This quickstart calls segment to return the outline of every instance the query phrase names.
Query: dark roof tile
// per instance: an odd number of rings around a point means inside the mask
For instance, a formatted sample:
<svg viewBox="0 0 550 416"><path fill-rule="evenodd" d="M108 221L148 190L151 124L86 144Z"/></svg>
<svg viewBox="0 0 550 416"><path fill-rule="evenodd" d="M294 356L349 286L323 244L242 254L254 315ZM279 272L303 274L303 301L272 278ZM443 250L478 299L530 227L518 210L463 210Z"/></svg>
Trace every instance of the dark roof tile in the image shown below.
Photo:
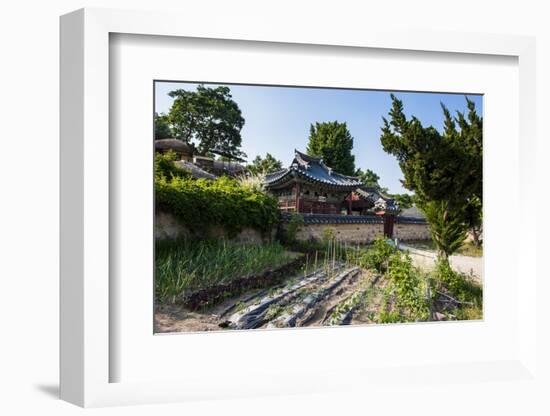
<svg viewBox="0 0 550 416"><path fill-rule="evenodd" d="M291 181L296 176L300 176L310 181L325 185L348 190L352 190L357 187L362 185L361 181L356 177L348 176L335 172L329 167L324 164L321 158L313 157L295 150L295 157L290 167L267 175L265 180L267 188L283 185L287 182Z"/></svg>
<svg viewBox="0 0 550 416"><path fill-rule="evenodd" d="M184 141L172 138L163 139L155 140L155 149L158 150L165 151L172 150L176 152L187 153L191 155L195 152L194 146L185 142Z"/></svg>

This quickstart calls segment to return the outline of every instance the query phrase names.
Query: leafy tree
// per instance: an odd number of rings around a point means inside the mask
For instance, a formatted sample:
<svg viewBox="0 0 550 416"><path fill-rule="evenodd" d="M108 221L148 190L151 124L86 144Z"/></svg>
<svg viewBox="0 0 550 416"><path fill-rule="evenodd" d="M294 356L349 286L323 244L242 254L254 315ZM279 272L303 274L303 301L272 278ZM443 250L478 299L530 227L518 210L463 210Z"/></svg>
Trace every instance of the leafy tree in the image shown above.
<svg viewBox="0 0 550 416"><path fill-rule="evenodd" d="M405 209L410 208L414 205L414 200L412 196L404 193L405 194L392 194L391 197L394 198L397 203L401 209Z"/></svg>
<svg viewBox="0 0 550 416"><path fill-rule="evenodd" d="M249 172L254 175L261 174L265 174L270 173L282 169L282 162L273 157L270 153L266 153L265 159L258 155L247 167Z"/></svg>
<svg viewBox="0 0 550 416"><path fill-rule="evenodd" d="M351 152L353 145L353 139L345 123L334 122L329 122L317 123L311 125L310 130L309 142L307 148L307 154L313 156L322 157L325 164L330 167L335 171L342 174L352 176L355 172L355 159Z"/></svg>
<svg viewBox="0 0 550 416"><path fill-rule="evenodd" d="M369 169L363 171L359 167L354 174L358 177L364 185L369 187L373 187L377 189L382 193L396 200L398 204L402 209L406 209L412 207L413 203L413 199L411 195L407 194L390 194L387 188L380 186L379 182L380 176L373 171Z"/></svg>
<svg viewBox="0 0 550 416"><path fill-rule="evenodd" d="M245 122L237 103L233 100L228 87L221 87L211 88L199 85L196 91L189 91L181 89L171 91L169 95L174 101L168 115L168 119L175 137L188 143L196 143L199 153L204 154L215 150L227 156L241 157L245 154L239 150L242 142L241 131Z"/></svg>
<svg viewBox="0 0 550 416"><path fill-rule="evenodd" d="M467 98L468 112L467 116L460 112L453 118L447 108L442 104L444 119L444 133L440 133L432 126L424 127L414 115L409 121L405 116L402 102L392 94L392 107L389 113L389 121L384 117L381 139L384 150L396 157L404 176L403 184L407 189L414 191L417 204L425 212L432 227L432 221L437 224L448 222L447 226L452 226L453 230L441 230L434 235L434 240L443 255L447 256L458 248L454 242L459 240L458 236L477 222L481 215L482 189L482 117L477 115L474 103Z"/></svg>
<svg viewBox="0 0 550 416"><path fill-rule="evenodd" d="M377 188L381 188L378 181L380 180L380 176L375 173L375 172L369 169L366 169L366 171L362 171L362 169L358 168L355 173L355 176L357 176L365 186L373 187Z"/></svg>
<svg viewBox="0 0 550 416"><path fill-rule="evenodd" d="M155 136L155 140L168 138L172 137L172 133L166 115L162 114L155 113L154 120Z"/></svg>

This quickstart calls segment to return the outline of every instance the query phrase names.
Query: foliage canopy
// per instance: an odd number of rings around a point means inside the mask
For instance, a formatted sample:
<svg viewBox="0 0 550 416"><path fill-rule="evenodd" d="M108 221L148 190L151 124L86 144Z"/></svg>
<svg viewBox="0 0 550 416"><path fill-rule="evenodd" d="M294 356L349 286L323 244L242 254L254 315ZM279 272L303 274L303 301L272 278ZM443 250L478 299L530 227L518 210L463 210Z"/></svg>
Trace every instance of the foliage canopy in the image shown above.
<svg viewBox="0 0 550 416"><path fill-rule="evenodd" d="M161 139L172 138L172 132L166 115L162 114L155 113L154 121L155 135L155 140Z"/></svg>
<svg viewBox="0 0 550 416"><path fill-rule="evenodd" d="M253 175L270 173L282 169L282 162L274 157L270 153L266 153L265 159L258 155L253 159L252 163L247 166L247 170Z"/></svg>
<svg viewBox="0 0 550 416"><path fill-rule="evenodd" d="M345 122L341 123L337 121L329 122L317 123L310 125L310 131L309 140L307 148L307 154L311 156L322 157L325 164L337 172L346 175L354 175L355 171L355 158L351 153L354 140L349 131Z"/></svg>
<svg viewBox="0 0 550 416"><path fill-rule="evenodd" d="M357 176L365 186L370 187L376 188L381 192L389 197L394 198L400 208L404 209L412 207L414 202L412 196L408 194L390 194L387 188L383 187L379 184L380 176L373 171L367 168L364 172L361 168L358 168L355 173L355 176Z"/></svg>
<svg viewBox="0 0 550 416"><path fill-rule="evenodd" d="M243 152L239 150L242 142L241 131L245 123L238 105L233 99L228 87L223 86L212 88L199 85L195 91L188 91L181 88L170 92L169 96L175 99L167 116L167 120L171 126L172 132L175 137L187 143L196 143L199 153L206 154L213 150L230 157L240 158L244 156Z"/></svg>
<svg viewBox="0 0 550 416"><path fill-rule="evenodd" d="M361 168L358 168L355 173L355 176L357 176L365 186L374 187L380 189L382 189L379 183L380 177L380 176L373 171L367 168L364 172Z"/></svg>
<svg viewBox="0 0 550 416"><path fill-rule="evenodd" d="M426 127L414 116L409 119L405 116L402 101L391 94L392 107L389 113L389 119L383 118L381 142L385 151L396 157L404 176L403 186L415 193L415 201L426 214L430 223L433 237L442 255L446 257L460 247L465 231L481 224L482 196L482 135L483 119L477 114L474 102L466 97L468 114L458 112L454 118L445 106L441 104L444 117L444 130L442 134L432 126Z"/></svg>

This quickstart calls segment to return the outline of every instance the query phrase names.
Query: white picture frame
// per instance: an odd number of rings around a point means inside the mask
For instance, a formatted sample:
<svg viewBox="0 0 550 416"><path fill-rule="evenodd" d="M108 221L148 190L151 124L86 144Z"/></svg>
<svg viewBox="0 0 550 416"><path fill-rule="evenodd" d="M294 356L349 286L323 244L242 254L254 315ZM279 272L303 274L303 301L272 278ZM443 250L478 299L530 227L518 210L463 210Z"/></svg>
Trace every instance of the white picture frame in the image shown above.
<svg viewBox="0 0 550 416"><path fill-rule="evenodd" d="M251 397L257 395L311 393L369 388L398 379L405 382L433 383L440 371L452 371L455 378L467 383L501 380L537 383L537 323L534 319L536 308L536 251L530 249L528 243L536 240L536 216L528 213L526 206L536 205L531 178L535 168L535 89L535 43L533 38L499 35L411 31L403 32L390 27L385 31L371 30L331 32L313 25L307 32L294 27L282 31L275 25L257 26L243 19L236 34L234 30L235 21L210 26L200 19L185 19L175 14L97 9L83 9L61 17L61 306L60 310L61 324L60 354L61 364L61 398L82 407L178 401L219 397ZM271 373L269 379L261 383L246 379L246 365L241 378L230 388L221 388L227 377L214 384L208 376L194 376L175 381L112 382L110 368L118 358L110 346L110 311L114 308L109 279L112 263L109 250L110 198L109 117L109 36L117 33L143 35L308 45L330 45L334 47L371 48L389 50L425 51L443 54L496 55L518 58L519 71L519 181L517 190L524 205L518 216L517 262L523 272L517 295L518 345L506 360L491 361L419 363L413 368L333 368L325 372L335 381L329 384L320 382L318 373L289 377L284 373ZM401 331L411 331L412 326L403 326Z"/></svg>

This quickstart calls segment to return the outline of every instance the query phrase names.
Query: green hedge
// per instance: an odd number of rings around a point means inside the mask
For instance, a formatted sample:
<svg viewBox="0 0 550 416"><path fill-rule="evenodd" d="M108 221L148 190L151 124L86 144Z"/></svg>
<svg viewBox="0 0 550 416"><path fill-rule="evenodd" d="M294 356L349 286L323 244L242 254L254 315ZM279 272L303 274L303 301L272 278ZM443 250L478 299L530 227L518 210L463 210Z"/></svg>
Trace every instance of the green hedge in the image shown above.
<svg viewBox="0 0 550 416"><path fill-rule="evenodd" d="M169 179L165 176L161 175L156 177L155 182L156 208L173 214L185 225L195 230L215 225L224 227L229 234L235 234L245 227L251 227L264 232L271 230L277 223L279 219L279 211L276 199L265 193L240 186L236 180L221 177L214 180L204 179L193 179L182 177L173 177Z"/></svg>
<svg viewBox="0 0 550 416"><path fill-rule="evenodd" d="M176 157L176 153L170 150L164 154L156 152L155 157L155 178L165 177L169 179L176 177L183 177L190 178L191 176L191 172L175 164Z"/></svg>

